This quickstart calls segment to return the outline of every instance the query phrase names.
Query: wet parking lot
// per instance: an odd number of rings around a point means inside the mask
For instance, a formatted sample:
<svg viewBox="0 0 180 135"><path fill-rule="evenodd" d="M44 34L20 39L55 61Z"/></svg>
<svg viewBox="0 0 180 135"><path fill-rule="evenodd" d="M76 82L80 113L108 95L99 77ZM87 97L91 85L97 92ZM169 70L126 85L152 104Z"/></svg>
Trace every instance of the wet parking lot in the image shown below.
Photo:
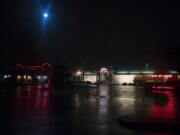
<svg viewBox="0 0 180 135"><path fill-rule="evenodd" d="M1 134L21 135L57 135L55 134L64 135L79 135L83 134L90 135L153 135L168 135L179 134L178 130L180 118L180 108L179 99L173 91L166 91L154 90L149 92L140 86L123 86L117 85L113 86L103 85L99 87L83 88L75 88L71 90L59 89L54 90L45 85L32 85L30 86L22 86L12 89L2 89L0 92L0 106Z"/></svg>

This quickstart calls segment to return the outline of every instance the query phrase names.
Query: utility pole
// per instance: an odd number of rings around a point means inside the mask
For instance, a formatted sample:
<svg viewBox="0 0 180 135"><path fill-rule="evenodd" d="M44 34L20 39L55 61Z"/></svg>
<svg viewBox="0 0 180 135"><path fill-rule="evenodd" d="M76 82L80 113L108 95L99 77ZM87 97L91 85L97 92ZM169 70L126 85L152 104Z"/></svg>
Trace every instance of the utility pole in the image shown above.
<svg viewBox="0 0 180 135"><path fill-rule="evenodd" d="M146 64L146 70L148 70L149 64Z"/></svg>

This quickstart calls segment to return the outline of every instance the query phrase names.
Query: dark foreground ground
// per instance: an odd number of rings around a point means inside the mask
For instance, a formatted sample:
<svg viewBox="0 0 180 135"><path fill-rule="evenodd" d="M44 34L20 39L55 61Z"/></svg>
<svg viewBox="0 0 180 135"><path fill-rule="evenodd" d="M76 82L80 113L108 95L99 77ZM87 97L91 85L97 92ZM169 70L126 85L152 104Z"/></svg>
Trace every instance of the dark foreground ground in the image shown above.
<svg viewBox="0 0 180 135"><path fill-rule="evenodd" d="M179 100L174 92L168 91L165 92L155 91L146 94L143 87L131 86L112 86L102 85L98 88L76 88L73 90L67 90L63 89L54 91L45 86L39 85L37 86L33 85L31 86L22 86L12 89L1 89L0 94L0 135L73 135L168 135L179 134L180 106Z"/></svg>

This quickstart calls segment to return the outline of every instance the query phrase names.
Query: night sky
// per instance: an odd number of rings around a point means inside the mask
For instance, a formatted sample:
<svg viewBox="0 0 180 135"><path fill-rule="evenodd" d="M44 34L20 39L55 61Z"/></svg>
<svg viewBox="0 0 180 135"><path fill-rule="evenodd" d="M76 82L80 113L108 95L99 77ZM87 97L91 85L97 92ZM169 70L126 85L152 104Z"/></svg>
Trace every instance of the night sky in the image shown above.
<svg viewBox="0 0 180 135"><path fill-rule="evenodd" d="M180 63L178 62L180 37L180 14L179 3L174 3L171 1L161 1L157 0L149 2L138 2L134 0L128 0L124 1L118 0L109 0L107 1L93 0L17 0L5 0L1 5L1 27L0 54L0 67L14 66L16 63L29 64L42 63L46 61L53 63L70 66L77 65L81 65L85 62L88 67L108 66L112 66L120 68L144 68L146 63L149 63L151 68L160 68L164 67L171 68L177 67ZM43 19L43 13L48 11L49 15L48 19Z"/></svg>

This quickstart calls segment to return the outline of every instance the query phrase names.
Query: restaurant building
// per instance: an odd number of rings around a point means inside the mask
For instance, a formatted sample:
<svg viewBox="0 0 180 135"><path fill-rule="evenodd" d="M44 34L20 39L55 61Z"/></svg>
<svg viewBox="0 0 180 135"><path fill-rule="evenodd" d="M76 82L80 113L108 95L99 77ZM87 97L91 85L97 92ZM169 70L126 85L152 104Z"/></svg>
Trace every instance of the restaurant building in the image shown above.
<svg viewBox="0 0 180 135"><path fill-rule="evenodd" d="M117 85L129 85L153 83L159 83L163 82L163 83L167 82L171 82L176 81L180 79L180 76L177 71L158 72L151 70L144 70L146 71L136 70L131 71L129 70L110 70L107 68L104 67L99 70L91 71L84 71L80 69L79 69L73 73L73 79L71 80L77 81L81 81L95 83L103 83Z"/></svg>

